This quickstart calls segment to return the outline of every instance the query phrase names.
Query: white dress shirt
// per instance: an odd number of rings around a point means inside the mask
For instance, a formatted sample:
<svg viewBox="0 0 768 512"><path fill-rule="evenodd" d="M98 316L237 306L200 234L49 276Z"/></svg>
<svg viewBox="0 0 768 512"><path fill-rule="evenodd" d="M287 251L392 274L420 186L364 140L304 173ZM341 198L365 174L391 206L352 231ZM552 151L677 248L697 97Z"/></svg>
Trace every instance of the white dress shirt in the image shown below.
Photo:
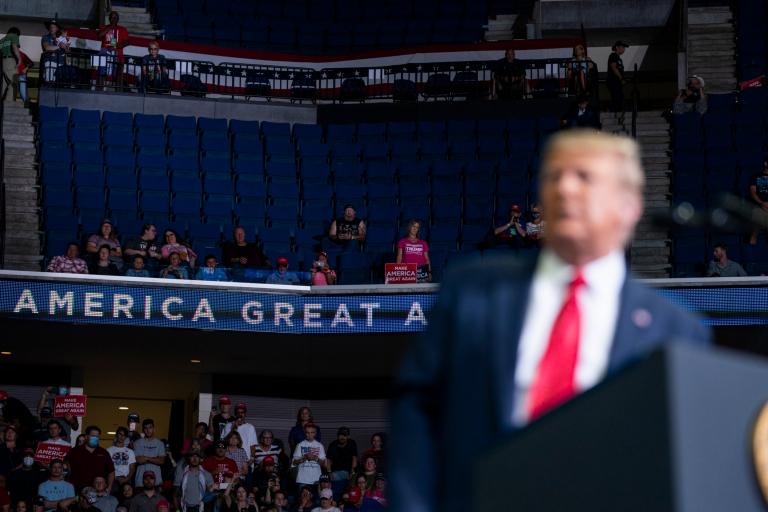
<svg viewBox="0 0 768 512"><path fill-rule="evenodd" d="M586 285L578 290L581 325L578 355L575 372L576 390L583 391L593 386L602 379L606 372L618 316L621 290L626 277L626 266L622 251L615 251L586 265L582 270ZM529 390L535 378L540 361L546 350L555 320L562 307L569 284L575 276L575 268L565 263L551 251L545 250L541 254L534 273L526 312L519 342L515 372L515 397L512 424L516 426L525 425L528 421L528 410Z"/></svg>

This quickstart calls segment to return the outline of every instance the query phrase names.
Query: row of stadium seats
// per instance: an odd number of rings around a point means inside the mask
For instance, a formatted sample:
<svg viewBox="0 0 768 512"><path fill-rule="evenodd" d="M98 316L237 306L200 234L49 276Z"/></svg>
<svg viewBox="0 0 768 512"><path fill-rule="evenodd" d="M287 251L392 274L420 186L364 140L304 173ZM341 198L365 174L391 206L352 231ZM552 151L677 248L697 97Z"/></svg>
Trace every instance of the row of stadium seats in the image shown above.
<svg viewBox="0 0 768 512"><path fill-rule="evenodd" d="M716 207L721 194L726 193L749 198L749 187L754 175L760 172L768 147L768 91L764 88L746 89L739 94L708 94L708 110L703 116L695 113L674 116L672 127L672 193L674 203L688 202L701 212ZM757 245L749 245L739 236L687 229L674 235L672 257L675 277L692 277L704 275L704 262L710 260L714 244L727 244L729 258L742 264L750 275L768 274L768 249L765 238L760 237Z"/></svg>
<svg viewBox="0 0 768 512"><path fill-rule="evenodd" d="M351 202L369 226L367 242L350 250L362 254L358 260L379 263L394 258L394 244L411 217L423 220L423 235L436 249L437 267L454 252L475 250L487 237L494 222L506 220L510 203L527 205L536 193L530 170L536 163L538 145L553 126L549 118L485 122L405 123L316 126L184 118L59 109L41 108L38 136L42 192L48 257L61 251L61 244L74 235L83 236L107 215L126 232L137 233L144 222L182 226L199 253L218 252L221 241L235 223L247 225L251 234L258 234L267 253L291 255L295 260L317 248L332 218L341 215L344 205ZM428 147L455 148L461 140L471 148L465 159L448 159L444 149L436 156L423 152ZM495 141L483 159L476 159L475 150L486 141ZM123 133L123 140L108 135L114 130ZM237 146L240 137L252 144ZM375 159L370 148L380 148Z"/></svg>
<svg viewBox="0 0 768 512"><path fill-rule="evenodd" d="M414 2L407 0L390 0L386 2L361 2L350 0L338 0L332 4L289 0L264 3L225 2L160 0L156 2L155 17L163 27L167 39L188 41L193 43L287 52L332 54L425 44L472 42L482 39L482 28L488 18L486 2L471 2L463 0Z"/></svg>

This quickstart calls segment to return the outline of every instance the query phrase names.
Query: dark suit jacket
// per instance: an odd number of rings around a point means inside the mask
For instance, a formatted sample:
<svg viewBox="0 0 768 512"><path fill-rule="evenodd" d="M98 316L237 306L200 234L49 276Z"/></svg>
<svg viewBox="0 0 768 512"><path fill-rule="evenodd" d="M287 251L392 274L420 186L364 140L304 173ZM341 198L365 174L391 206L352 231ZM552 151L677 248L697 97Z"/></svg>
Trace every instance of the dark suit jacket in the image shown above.
<svg viewBox="0 0 768 512"><path fill-rule="evenodd" d="M536 261L506 258L473 260L455 265L444 283L438 303L430 318L430 328L407 353L397 384L392 409L392 442L388 447L391 464L390 481L396 511L440 512L465 511L470 501L471 470L476 457L498 437L513 430L511 423L514 394L514 375L519 337L526 312L526 304ZM710 332L697 318L670 303L630 277L623 284L617 325L609 359L608 375L614 373L628 363L666 342L677 339L705 343L710 340Z"/></svg>

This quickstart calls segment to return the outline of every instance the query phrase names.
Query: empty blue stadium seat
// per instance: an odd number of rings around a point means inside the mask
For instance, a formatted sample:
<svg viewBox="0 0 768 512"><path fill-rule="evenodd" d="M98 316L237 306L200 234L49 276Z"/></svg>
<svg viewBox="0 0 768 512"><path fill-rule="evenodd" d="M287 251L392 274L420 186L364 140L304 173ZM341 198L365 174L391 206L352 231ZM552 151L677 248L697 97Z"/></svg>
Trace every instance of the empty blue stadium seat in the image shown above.
<svg viewBox="0 0 768 512"><path fill-rule="evenodd" d="M72 126L85 127L100 127L101 123L101 112L97 110L92 110L72 109L70 113L70 123Z"/></svg>
<svg viewBox="0 0 768 512"><path fill-rule="evenodd" d="M166 131L171 133L176 132L190 134L197 133L197 122L195 117L191 116L187 116L167 115L165 121Z"/></svg>

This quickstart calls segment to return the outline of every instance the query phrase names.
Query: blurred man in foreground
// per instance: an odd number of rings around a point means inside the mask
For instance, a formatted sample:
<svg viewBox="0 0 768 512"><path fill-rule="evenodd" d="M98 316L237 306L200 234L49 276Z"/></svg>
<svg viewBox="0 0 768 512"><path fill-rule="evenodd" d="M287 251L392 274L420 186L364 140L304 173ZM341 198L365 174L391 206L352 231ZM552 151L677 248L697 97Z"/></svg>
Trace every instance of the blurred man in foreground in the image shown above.
<svg viewBox="0 0 768 512"><path fill-rule="evenodd" d="M455 493L471 480L467 471L497 438L531 422L656 347L675 338L707 343L711 334L695 317L671 304L632 279L627 270L623 250L643 212L643 178L638 145L630 138L588 130L567 130L552 137L543 153L540 175L540 196L548 231L544 249L535 260L505 258L470 261L453 266L430 320L431 327L406 356L399 378L393 409L393 467L390 475L396 511L467 511L472 493Z"/></svg>

